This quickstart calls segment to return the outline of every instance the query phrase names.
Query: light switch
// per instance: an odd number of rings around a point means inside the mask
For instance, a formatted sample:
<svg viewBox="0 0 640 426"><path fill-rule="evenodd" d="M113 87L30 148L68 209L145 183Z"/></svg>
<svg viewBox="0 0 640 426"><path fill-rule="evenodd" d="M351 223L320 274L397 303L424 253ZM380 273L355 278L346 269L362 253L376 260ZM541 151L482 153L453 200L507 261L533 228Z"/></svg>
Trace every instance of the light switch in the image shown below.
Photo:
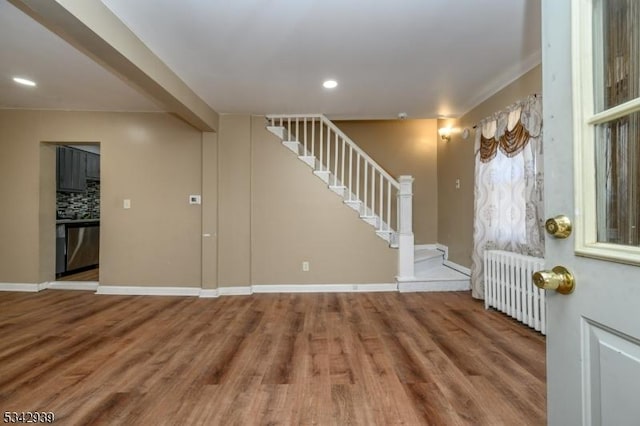
<svg viewBox="0 0 640 426"><path fill-rule="evenodd" d="M123 202L123 208L126 209L130 209L131 207L131 200L129 199L124 199Z"/></svg>
<svg viewBox="0 0 640 426"><path fill-rule="evenodd" d="M456 189L460 189L460 179L456 179L455 183L455 187Z"/></svg>

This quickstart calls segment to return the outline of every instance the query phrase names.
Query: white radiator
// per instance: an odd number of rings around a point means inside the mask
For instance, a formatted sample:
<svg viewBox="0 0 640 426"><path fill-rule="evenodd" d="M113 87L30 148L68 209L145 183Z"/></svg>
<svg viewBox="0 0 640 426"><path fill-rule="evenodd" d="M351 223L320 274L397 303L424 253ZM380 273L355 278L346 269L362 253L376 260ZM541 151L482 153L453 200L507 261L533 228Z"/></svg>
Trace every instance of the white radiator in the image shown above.
<svg viewBox="0 0 640 426"><path fill-rule="evenodd" d="M506 314L540 332L546 335L546 316L545 295L544 291L536 287L532 281L532 274L537 271L542 270L544 266L544 259L498 250L485 251L484 266L485 308L492 307Z"/></svg>

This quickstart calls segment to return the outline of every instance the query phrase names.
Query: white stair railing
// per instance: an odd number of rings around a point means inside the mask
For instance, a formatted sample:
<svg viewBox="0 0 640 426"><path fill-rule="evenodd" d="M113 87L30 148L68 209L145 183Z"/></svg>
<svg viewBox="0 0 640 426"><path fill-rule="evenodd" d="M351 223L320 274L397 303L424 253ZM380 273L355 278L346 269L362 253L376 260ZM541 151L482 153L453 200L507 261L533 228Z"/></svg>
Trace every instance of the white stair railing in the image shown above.
<svg viewBox="0 0 640 426"><path fill-rule="evenodd" d="M300 159L314 169L314 173L328 184L329 188L344 198L344 202L359 213L362 219L376 228L376 233L390 243L392 247L407 246L401 252L410 251L411 261L400 252L399 276L404 277L413 276L413 238L411 218L412 200L412 177L402 175L399 182L388 173L332 122L321 114L289 114L287 115L267 115L267 124L272 132L279 135L285 145L296 153Z"/></svg>

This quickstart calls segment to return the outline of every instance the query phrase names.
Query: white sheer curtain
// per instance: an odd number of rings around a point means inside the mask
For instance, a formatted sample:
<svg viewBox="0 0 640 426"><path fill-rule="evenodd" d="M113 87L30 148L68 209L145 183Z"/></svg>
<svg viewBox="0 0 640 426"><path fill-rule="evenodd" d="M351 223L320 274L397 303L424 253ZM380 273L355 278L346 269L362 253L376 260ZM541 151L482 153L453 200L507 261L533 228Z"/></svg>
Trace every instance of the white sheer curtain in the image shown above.
<svg viewBox="0 0 640 426"><path fill-rule="evenodd" d="M532 95L527 98L488 118L479 123L476 131L475 148L475 170L474 241L471 275L472 297L484 299L483 264L485 250L495 249L506 250L539 257L544 257L543 171L542 126L541 96Z"/></svg>

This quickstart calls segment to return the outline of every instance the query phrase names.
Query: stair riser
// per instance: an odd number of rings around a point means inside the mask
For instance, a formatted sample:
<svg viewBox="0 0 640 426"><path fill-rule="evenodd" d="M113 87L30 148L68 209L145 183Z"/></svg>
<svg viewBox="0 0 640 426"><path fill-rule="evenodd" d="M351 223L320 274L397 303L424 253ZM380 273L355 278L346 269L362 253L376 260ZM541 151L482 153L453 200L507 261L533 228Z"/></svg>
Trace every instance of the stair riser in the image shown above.
<svg viewBox="0 0 640 426"><path fill-rule="evenodd" d="M316 167L316 160L315 156L299 156L298 158L306 164L313 169L317 168Z"/></svg>
<svg viewBox="0 0 640 426"><path fill-rule="evenodd" d="M377 217L362 217L360 218L370 225L378 229L379 221Z"/></svg>
<svg viewBox="0 0 640 426"><path fill-rule="evenodd" d="M346 201L345 200L345 204L360 214L362 214L362 203L355 201L350 201L352 202Z"/></svg>
<svg viewBox="0 0 640 426"><path fill-rule="evenodd" d="M341 186L330 186L329 188L335 193L341 197L344 198L345 192L346 192L346 188Z"/></svg>
<svg viewBox="0 0 640 426"><path fill-rule="evenodd" d="M284 141L283 144L286 147L297 155L299 156L301 152L301 145L299 142L291 141Z"/></svg>
<svg viewBox="0 0 640 426"><path fill-rule="evenodd" d="M314 171L314 175L321 179L324 183L328 185L329 184L330 174L329 172L321 171Z"/></svg>
<svg viewBox="0 0 640 426"><path fill-rule="evenodd" d="M287 138L287 132L285 128L281 126L267 126L267 130L273 134L277 137L282 140L286 140Z"/></svg>
<svg viewBox="0 0 640 426"><path fill-rule="evenodd" d="M443 265L443 257L436 257L424 260L419 260L414 263L415 265L416 273L419 271L425 271Z"/></svg>

